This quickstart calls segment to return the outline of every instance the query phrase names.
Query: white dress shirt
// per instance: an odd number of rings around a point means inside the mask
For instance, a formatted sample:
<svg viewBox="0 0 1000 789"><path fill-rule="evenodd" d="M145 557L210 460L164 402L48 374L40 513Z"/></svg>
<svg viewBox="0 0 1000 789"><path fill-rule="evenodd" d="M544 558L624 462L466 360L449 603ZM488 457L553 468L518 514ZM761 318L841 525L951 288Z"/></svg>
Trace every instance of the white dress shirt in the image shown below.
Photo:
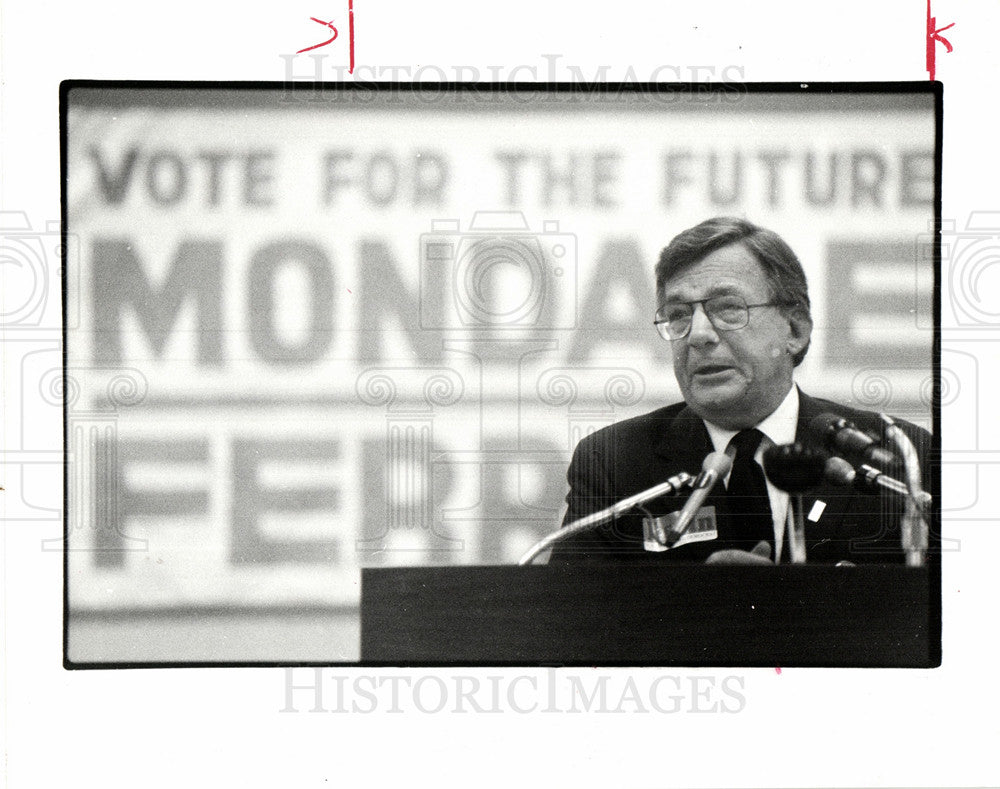
<svg viewBox="0 0 1000 789"><path fill-rule="evenodd" d="M763 453L772 446L788 444L795 441L799 406L798 388L793 384L788 393L776 410L755 426L764 436L754 456L756 463L762 464ZM792 528L789 520L791 512L788 493L775 487L768 479L766 483L772 512L775 544L774 556L780 558L787 528ZM727 429L706 421L704 422L716 451L725 451L733 437L740 431ZM724 481L728 488L728 473Z"/></svg>

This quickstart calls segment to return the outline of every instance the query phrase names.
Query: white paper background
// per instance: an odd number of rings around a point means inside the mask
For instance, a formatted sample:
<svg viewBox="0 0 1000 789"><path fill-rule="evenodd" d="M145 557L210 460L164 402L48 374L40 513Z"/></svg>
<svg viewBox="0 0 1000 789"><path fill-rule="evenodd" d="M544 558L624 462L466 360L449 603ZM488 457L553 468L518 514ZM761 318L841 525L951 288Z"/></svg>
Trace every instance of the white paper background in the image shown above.
<svg viewBox="0 0 1000 789"><path fill-rule="evenodd" d="M745 703L739 714L516 714L424 714L410 705L406 713L308 713L309 698L299 697L297 713L284 713L286 675L282 669L65 672L61 666L61 554L41 549L38 523L9 518L4 500L3 654L6 775L11 786L319 785L338 783L445 785L570 784L580 786L969 786L998 784L995 607L1000 438L985 397L997 384L996 329L987 325L945 334L944 348L974 356L981 413L944 413L944 450L951 436L978 430L976 448L949 458L944 480L970 507L945 523L946 536L961 540L961 550L944 556L944 663L934 671L729 670L667 673L742 677ZM590 75L607 63L609 79L624 78L628 65L642 79L664 64L678 66L686 80L694 66L740 66L747 81L925 80L923 3L757 4L508 4L487 8L456 2L377 4L356 0L357 63L374 66L442 65L451 79L456 65L478 68L485 79L488 66L534 66L544 78L548 53ZM58 83L65 78L282 80L285 67L280 55L322 40L309 17L343 19L346 7L294 2L277 6L177 2L168 6L125 4L34 4L18 0L5 3L2 14L2 209L24 211L36 224L59 216ZM938 77L945 85L943 216L962 230L973 211L1000 210L991 83L1000 60L995 44L1000 8L993 2L939 2L933 10L956 51L938 50ZM31 402L17 403L18 371L5 366L18 333L4 331L3 444L11 447L21 416L31 419ZM58 469L50 485L28 492L36 507L60 508ZM7 456L0 485L19 492L23 457ZM521 670L466 672L454 668L397 675L537 674ZM997 292L997 276L986 269L979 286ZM345 36L330 50L346 62ZM646 687L657 673L636 672ZM16 286L5 272L0 292Z"/></svg>

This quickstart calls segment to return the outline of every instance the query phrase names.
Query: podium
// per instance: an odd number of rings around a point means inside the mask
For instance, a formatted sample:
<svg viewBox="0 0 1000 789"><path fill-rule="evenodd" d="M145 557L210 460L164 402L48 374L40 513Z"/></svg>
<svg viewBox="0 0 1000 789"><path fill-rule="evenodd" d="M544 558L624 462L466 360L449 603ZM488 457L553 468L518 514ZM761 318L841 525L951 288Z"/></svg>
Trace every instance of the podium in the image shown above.
<svg viewBox="0 0 1000 789"><path fill-rule="evenodd" d="M786 565L774 567L671 564L663 566L489 566L362 569L361 608L361 662L372 665L667 666L933 667L940 664L940 598L938 577L925 567Z"/></svg>

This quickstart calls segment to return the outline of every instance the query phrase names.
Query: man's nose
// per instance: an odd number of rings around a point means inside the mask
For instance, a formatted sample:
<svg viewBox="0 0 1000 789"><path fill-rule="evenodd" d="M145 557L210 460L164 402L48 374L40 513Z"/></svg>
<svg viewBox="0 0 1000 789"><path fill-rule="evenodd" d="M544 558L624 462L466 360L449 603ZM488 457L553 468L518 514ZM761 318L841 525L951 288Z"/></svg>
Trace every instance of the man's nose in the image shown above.
<svg viewBox="0 0 1000 789"><path fill-rule="evenodd" d="M707 344L714 344L720 340L715 328L704 309L704 305L699 303L694 305L691 321L691 327L687 339L688 343L695 346Z"/></svg>

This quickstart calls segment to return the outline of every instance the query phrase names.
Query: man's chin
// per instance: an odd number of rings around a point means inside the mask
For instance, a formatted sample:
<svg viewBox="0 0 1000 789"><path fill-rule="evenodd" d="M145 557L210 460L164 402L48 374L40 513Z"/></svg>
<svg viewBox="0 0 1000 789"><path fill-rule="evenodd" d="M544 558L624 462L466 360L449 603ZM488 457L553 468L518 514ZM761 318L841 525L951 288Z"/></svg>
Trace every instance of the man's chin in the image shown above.
<svg viewBox="0 0 1000 789"><path fill-rule="evenodd" d="M746 408L742 398L745 394L745 387L738 385L734 382L708 384L692 382L686 397L688 404L710 421L717 421L720 416L725 415L737 416Z"/></svg>

